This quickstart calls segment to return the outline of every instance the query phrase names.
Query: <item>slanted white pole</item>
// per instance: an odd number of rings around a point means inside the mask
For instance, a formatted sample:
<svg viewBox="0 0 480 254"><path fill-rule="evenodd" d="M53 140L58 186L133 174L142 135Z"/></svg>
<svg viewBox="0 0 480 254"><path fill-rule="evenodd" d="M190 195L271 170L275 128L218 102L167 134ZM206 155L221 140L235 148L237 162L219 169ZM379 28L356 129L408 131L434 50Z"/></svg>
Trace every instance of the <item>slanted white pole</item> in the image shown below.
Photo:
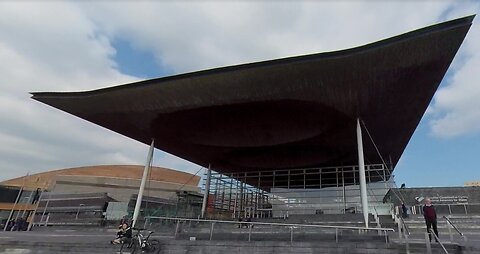
<svg viewBox="0 0 480 254"><path fill-rule="evenodd" d="M27 228L27 231L30 231L33 226L36 213L38 208L44 192L45 192L45 188L40 194L39 198L38 199L34 210L32 216L31 214L31 219L29 224Z"/></svg>
<svg viewBox="0 0 480 254"><path fill-rule="evenodd" d="M135 207L132 222L132 228L136 226L135 225L137 221L141 206L143 195L143 194L145 187L145 183L146 183L149 170L153 155L154 147L154 140L152 139L151 145L148 153L146 162L139 190L139 193L138 193Z"/></svg>
<svg viewBox="0 0 480 254"><path fill-rule="evenodd" d="M361 198L363 217L364 215L365 227L369 228L368 227L368 201L367 197L366 180L365 172L364 157L363 148L362 133L361 128L360 121L357 117L357 133L358 155L359 168L360 186Z"/></svg>
<svg viewBox="0 0 480 254"><path fill-rule="evenodd" d="M22 185L18 193L9 215L4 227L3 231L6 231L8 224L8 223L12 218L16 206L20 200L20 198L23 192L25 185L26 179L27 179L29 175L29 171L24 178L23 181ZM18 218L18 215L20 211L18 211L17 216Z"/></svg>
<svg viewBox="0 0 480 254"><path fill-rule="evenodd" d="M26 214L27 207L31 202L31 200L33 196L33 190L31 190L30 193L28 200L24 207L23 213L22 214L22 218L27 219L23 217L25 217L25 212Z"/></svg>
<svg viewBox="0 0 480 254"><path fill-rule="evenodd" d="M209 189L210 189L211 173L211 166L210 163L207 172L207 177L205 185L205 190L202 205L201 214L201 218L205 218L206 213L206 209L208 201Z"/></svg>

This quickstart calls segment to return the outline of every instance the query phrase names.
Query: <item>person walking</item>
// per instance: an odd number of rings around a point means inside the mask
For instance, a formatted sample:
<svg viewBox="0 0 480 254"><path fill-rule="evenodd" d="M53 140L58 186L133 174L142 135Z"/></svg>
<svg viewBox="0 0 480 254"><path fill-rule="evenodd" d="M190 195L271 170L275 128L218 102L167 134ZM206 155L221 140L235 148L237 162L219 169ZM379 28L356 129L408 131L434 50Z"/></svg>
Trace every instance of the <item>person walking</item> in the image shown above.
<svg viewBox="0 0 480 254"><path fill-rule="evenodd" d="M402 209L402 216L403 218L407 218L408 216L408 209L404 203L403 202L401 207Z"/></svg>
<svg viewBox="0 0 480 254"><path fill-rule="evenodd" d="M423 213L425 220L425 221L427 228L427 232L429 235L430 242L432 240L431 229L432 229L432 227L434 232L438 239L438 235L439 236L437 228L437 216L436 211L429 198L425 199L425 204L423 207ZM438 242L437 238L435 240Z"/></svg>

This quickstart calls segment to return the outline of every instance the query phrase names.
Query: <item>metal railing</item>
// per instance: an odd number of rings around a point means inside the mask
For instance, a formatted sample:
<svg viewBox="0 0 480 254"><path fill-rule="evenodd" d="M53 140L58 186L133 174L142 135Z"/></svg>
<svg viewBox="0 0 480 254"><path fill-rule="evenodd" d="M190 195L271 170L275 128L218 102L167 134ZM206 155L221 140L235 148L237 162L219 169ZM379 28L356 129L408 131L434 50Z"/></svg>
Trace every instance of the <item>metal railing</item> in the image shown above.
<svg viewBox="0 0 480 254"><path fill-rule="evenodd" d="M432 254L431 246L430 241L430 236L428 235L433 235L437 243L439 243L442 248L444 252L444 253L448 254L450 252L448 252L443 244L438 237L433 231L431 228L429 233L425 233L425 237L427 250L427 254Z"/></svg>
<svg viewBox="0 0 480 254"><path fill-rule="evenodd" d="M409 242L410 231L402 216L400 214L398 215L399 221L398 225L399 229L398 228L400 239L403 231L403 236L405 240L405 245L406 253L408 254L410 253Z"/></svg>
<svg viewBox="0 0 480 254"><path fill-rule="evenodd" d="M248 241L251 241L252 237L252 229L255 227L267 226L272 227L287 227L290 232L290 241L293 242L296 228L315 229L330 229L335 231L335 242L339 242L339 234L341 230L349 230L361 232L372 232L377 231L380 236L381 232L385 238L385 243L389 243L387 232L394 232L394 229L390 228L369 228L365 227L343 226L308 224L280 223L255 222L237 221L214 220L202 219L178 218L166 217L150 217L145 217L145 227L148 227L152 220L160 220L174 222L175 226L174 236L176 237L180 232L180 223L210 223L209 236L209 240L213 240L213 236L216 224L224 224L238 226L238 228L242 228L245 226L248 230Z"/></svg>
<svg viewBox="0 0 480 254"><path fill-rule="evenodd" d="M401 222L402 226L401 226L403 230L405 236L406 235L410 235L410 231L403 218L404 217L399 216L399 218Z"/></svg>
<svg viewBox="0 0 480 254"><path fill-rule="evenodd" d="M471 214L478 214L479 211L480 213L480 203L471 203L467 204L434 204L437 214L457 214L461 215L462 214L466 215ZM423 213L422 209L424 205L415 205L410 207L412 214L421 214Z"/></svg>
<svg viewBox="0 0 480 254"><path fill-rule="evenodd" d="M456 230L458 234L462 237L464 241L467 241L466 237L456 226L447 216L443 216L443 217L447 222L450 226L448 228L449 230L450 240L453 241L453 236L451 230L451 228L455 229L455 232Z"/></svg>

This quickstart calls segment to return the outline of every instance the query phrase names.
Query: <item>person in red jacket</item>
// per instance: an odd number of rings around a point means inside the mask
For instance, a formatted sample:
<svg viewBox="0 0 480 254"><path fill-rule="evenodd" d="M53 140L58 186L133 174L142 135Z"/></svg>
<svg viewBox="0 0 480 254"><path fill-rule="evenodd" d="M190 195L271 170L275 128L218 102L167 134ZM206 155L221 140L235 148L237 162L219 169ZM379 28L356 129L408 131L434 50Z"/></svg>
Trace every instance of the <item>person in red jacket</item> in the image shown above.
<svg viewBox="0 0 480 254"><path fill-rule="evenodd" d="M423 213L425 220L427 228L427 232L429 235L430 242L432 240L432 236L430 231L432 227L434 232L437 237L438 237L437 223L437 215L434 207L431 203L431 200L427 198L426 200L425 198L425 204L423 208Z"/></svg>

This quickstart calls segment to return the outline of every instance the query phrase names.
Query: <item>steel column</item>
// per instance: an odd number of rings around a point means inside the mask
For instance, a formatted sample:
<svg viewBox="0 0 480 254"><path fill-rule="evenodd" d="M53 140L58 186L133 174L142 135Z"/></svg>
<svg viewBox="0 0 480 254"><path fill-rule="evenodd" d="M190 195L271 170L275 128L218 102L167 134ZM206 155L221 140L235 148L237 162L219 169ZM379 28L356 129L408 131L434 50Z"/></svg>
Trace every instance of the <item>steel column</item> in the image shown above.
<svg viewBox="0 0 480 254"><path fill-rule="evenodd" d="M201 217L204 218L205 218L207 203L208 205L208 199L210 186L211 174L211 167L209 163L209 166L207 170L207 177L205 185L205 190L202 204Z"/></svg>
<svg viewBox="0 0 480 254"><path fill-rule="evenodd" d="M29 173L26 173L28 174L24 177L22 185L19 191L15 200L15 201L14 205L13 205L7 220L4 227L3 231L6 231L8 224L9 221L11 220L17 204L20 200L20 198L23 192L25 185L26 179L29 175ZM17 217L19 212L19 210L17 213Z"/></svg>
<svg viewBox="0 0 480 254"><path fill-rule="evenodd" d="M360 121L357 117L357 137L358 151L359 171L361 199L363 216L364 216L365 226L367 229L368 227L368 202L367 198L366 179L365 172L364 157L363 148L362 133L361 128Z"/></svg>
<svg viewBox="0 0 480 254"><path fill-rule="evenodd" d="M150 167L150 165L152 161L154 148L154 140L152 139L151 145L148 153L146 162L141 182L139 190L137 197L136 203L132 220L132 228L134 227L137 221L140 212L141 204L146 183L148 174Z"/></svg>

